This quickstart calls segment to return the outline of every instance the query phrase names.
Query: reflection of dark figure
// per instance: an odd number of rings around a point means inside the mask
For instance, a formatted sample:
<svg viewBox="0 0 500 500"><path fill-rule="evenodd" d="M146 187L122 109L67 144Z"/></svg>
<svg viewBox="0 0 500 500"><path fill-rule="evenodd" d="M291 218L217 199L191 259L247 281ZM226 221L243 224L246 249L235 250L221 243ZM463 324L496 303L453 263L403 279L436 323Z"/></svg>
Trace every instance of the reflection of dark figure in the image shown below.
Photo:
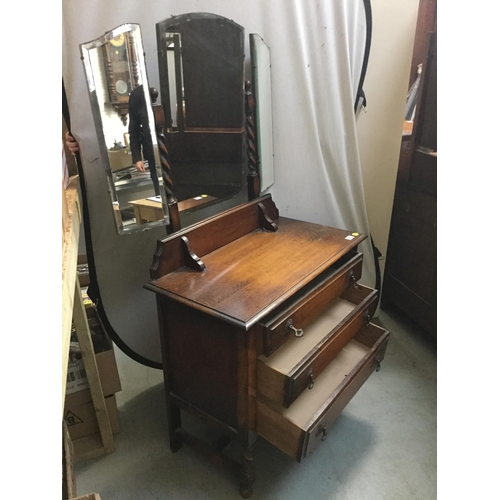
<svg viewBox="0 0 500 500"><path fill-rule="evenodd" d="M133 90L130 94L129 101L129 125L130 147L132 155L132 161L138 171L144 172L145 168L143 158L148 162L151 179L153 183L156 196L160 195L160 191L154 156L153 144L149 124L147 107L142 84Z"/></svg>

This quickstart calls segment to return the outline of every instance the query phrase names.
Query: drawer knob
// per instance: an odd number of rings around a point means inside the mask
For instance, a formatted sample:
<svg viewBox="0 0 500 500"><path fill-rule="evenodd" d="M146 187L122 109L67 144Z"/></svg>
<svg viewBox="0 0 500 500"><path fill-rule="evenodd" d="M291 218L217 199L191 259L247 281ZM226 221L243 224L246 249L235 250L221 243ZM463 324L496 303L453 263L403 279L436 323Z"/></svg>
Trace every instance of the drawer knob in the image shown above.
<svg viewBox="0 0 500 500"><path fill-rule="evenodd" d="M319 427L318 431L318 435L321 434L322 434L321 441L325 441L327 437L328 431L327 433L326 424L324 423Z"/></svg>
<svg viewBox="0 0 500 500"><path fill-rule="evenodd" d="M355 275L354 270L350 270L349 275L349 279L351 282L352 285L356 290L359 286L356 279Z"/></svg>
<svg viewBox="0 0 500 500"><path fill-rule="evenodd" d="M368 325L370 322L372 318L372 317L369 311L366 311L364 317L365 324Z"/></svg>
<svg viewBox="0 0 500 500"><path fill-rule="evenodd" d="M302 329L298 329L293 326L293 320L291 319L289 319L286 324L286 329L290 329L291 330L294 332L296 337L301 337L304 335L304 331Z"/></svg>
<svg viewBox="0 0 500 500"><path fill-rule="evenodd" d="M308 372L307 376L310 382L308 388L309 389L313 389L314 385L314 378L313 369L311 368Z"/></svg>

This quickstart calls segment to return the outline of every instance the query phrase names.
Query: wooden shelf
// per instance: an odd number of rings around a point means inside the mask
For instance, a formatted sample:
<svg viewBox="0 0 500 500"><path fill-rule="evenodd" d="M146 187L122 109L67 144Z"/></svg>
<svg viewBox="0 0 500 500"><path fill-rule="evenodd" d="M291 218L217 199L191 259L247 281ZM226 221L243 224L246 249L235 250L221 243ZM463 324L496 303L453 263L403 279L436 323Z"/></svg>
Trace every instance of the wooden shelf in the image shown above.
<svg viewBox="0 0 500 500"><path fill-rule="evenodd" d="M80 202L78 194L78 184L79 180L78 176L74 176L70 180L69 186L63 190L63 207L62 234L63 238L62 245L62 355L62 409L64 412L64 403L66 388L66 384L71 328L75 290L75 286L77 279L77 272L76 274L81 218Z"/></svg>
<svg viewBox="0 0 500 500"><path fill-rule="evenodd" d="M64 411L69 350L72 322L74 323L92 398L99 429L99 433L88 437L76 440L67 448L72 456L65 457L70 469L73 463L105 454L111 453L115 450L112 431L103 393L84 304L77 274L77 268L80 228L82 218L78 187L79 179L77 175L70 179L68 187L62 191L62 418L64 422ZM69 437L66 433L63 438L67 441Z"/></svg>

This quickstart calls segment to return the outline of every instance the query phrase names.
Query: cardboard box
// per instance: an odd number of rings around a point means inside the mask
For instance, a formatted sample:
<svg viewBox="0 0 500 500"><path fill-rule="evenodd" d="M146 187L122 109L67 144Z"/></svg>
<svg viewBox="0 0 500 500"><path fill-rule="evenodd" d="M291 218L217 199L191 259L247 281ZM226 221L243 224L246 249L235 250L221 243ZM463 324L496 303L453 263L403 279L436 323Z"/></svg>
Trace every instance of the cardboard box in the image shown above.
<svg viewBox="0 0 500 500"><path fill-rule="evenodd" d="M72 441L94 434L99 433L99 429L94 407L92 401L86 403L77 405L66 405L65 408L64 418ZM112 395L105 398L106 406L111 428L113 434L119 433L119 429L118 414L115 395Z"/></svg>
<svg viewBox="0 0 500 500"><path fill-rule="evenodd" d="M68 370L65 401L65 406L68 407L83 404L92 401L90 390L84 367L83 360L79 360L69 363ZM114 350L111 349L106 351L95 354L97 366L104 397L110 396L122 390Z"/></svg>
<svg viewBox="0 0 500 500"><path fill-rule="evenodd" d="M88 307L86 311L94 351L99 375L104 396L104 398L122 390L115 356L112 342L102 326L96 311L94 307ZM92 401L86 373L77 338L76 331L72 331L70 343L70 360L68 364L65 405L79 405Z"/></svg>
<svg viewBox="0 0 500 500"><path fill-rule="evenodd" d="M71 439L75 440L87 436L98 433L99 429L86 372L75 331L70 343L70 361L68 366L64 413L64 417ZM86 312L101 385L113 433L119 432L117 408L116 404L115 393L121 391L121 386L113 345L101 323L94 307L88 307Z"/></svg>

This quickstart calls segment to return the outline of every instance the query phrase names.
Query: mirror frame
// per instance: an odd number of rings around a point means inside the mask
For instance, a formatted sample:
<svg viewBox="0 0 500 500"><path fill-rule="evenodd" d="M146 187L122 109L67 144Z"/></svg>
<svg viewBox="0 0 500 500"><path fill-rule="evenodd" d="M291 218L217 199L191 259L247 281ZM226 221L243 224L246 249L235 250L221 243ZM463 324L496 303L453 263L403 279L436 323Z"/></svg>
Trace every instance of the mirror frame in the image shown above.
<svg viewBox="0 0 500 500"><path fill-rule="evenodd" d="M176 56L174 75L170 74L167 56L166 37L167 33L177 33L177 31L172 31L172 27L181 24L186 24L193 20L198 21L223 21L228 29L239 31L240 40L241 76L239 84L241 91L241 159L239 170L241 177L241 184L238 191L230 194L215 201L209 196L204 202L198 203L194 202L197 198L179 199L178 204L179 216L186 222L186 214L191 223L203 219L233 205L248 201L245 176L248 172L248 156L246 151L247 131L246 122L247 118L244 87L245 77L244 28L230 19L216 14L201 12L192 12L169 17L156 23L156 30L159 76L160 76L160 92L164 119L160 142L164 142L167 150L169 147L168 142L176 136L176 142L181 137L189 137L193 131L196 134L204 133L202 129L198 130L185 127L184 118L184 113L180 113L178 125L179 129L174 132L171 129L172 125L171 100L171 86L170 77L175 83L176 104L180 109L184 109L182 97L184 90L181 86L185 85L183 65ZM172 184L172 190L176 199L178 195L176 188L175 162L170 155L168 169ZM223 207L217 211L216 207Z"/></svg>
<svg viewBox="0 0 500 500"><path fill-rule="evenodd" d="M136 60L135 64L140 76L137 81L143 86L156 165L159 172L161 164L156 133L156 122L150 95L147 74L140 24L126 23L117 27L94 40L80 44L80 51L87 81L87 85L96 132L102 164L106 174L113 216L117 233L121 235L145 231L155 227L170 225L170 215L165 190L163 186L163 175L158 175L163 216L162 220L147 222L142 224L134 223L124 226L121 217L116 216L116 204L118 200L117 190L115 185L106 143L101 114L101 106L97 96L95 76L90 55L91 51L106 46L113 39L122 34L132 34ZM120 114L118 108L116 113Z"/></svg>

